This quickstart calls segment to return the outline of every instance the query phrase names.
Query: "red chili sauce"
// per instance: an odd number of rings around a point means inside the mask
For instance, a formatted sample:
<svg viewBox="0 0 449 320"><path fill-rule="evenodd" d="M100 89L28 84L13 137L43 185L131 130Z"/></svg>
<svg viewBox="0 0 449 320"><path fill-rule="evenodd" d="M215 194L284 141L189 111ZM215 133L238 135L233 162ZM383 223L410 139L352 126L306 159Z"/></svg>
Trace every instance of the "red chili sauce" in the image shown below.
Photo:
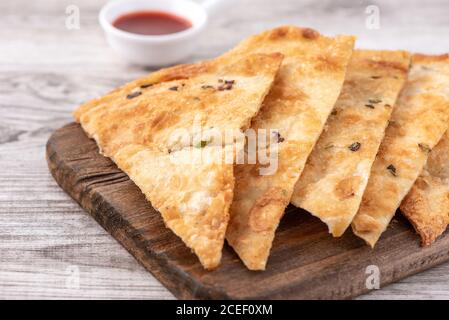
<svg viewBox="0 0 449 320"><path fill-rule="evenodd" d="M182 17L169 13L157 11L139 11L135 12L130 12L119 17L113 22L113 26L123 31L141 35L165 35L180 32L188 29L192 27L192 23L188 20Z"/></svg>

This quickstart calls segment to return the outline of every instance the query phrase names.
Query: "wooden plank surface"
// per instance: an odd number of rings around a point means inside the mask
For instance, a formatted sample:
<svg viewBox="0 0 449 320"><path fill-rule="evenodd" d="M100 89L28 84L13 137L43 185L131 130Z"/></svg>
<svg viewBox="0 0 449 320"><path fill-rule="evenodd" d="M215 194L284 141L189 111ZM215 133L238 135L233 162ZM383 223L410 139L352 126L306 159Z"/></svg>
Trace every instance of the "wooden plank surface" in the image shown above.
<svg viewBox="0 0 449 320"><path fill-rule="evenodd" d="M276 234L267 268L264 272L254 272L247 270L230 247L225 246L220 267L213 271L205 271L195 256L165 225L159 213L153 209L140 190L111 160L100 155L96 143L87 137L80 125L72 123L58 130L50 137L46 147L48 165L53 176L60 186L89 213L147 269L177 297L184 299L346 299L355 297L368 291L374 282L368 280L374 267L379 273L379 285L386 285L449 260L449 232L432 246L425 248L420 247L420 241L407 221L400 216L395 220L373 250L365 242L349 232L337 240L330 236L325 225L301 209L290 206Z"/></svg>
<svg viewBox="0 0 449 320"><path fill-rule="evenodd" d="M114 87L144 74L149 71L124 64L107 46L97 22L97 12L105 0L48 0L35 2L24 0L5 0L0 2L0 163L1 169L0 175L0 298L174 298L171 294L127 253L123 248L58 187L49 174L45 161L45 144L52 131L71 120L70 112L80 103L108 91ZM430 53L449 52L449 3L443 0L421 1L346 1L278 0L239 0L232 8L213 20L191 61L212 57L233 46L237 41L245 36L279 24L291 23L314 27L327 34L353 33L359 36L359 47L382 48L400 48ZM363 299L416 298L449 298L449 264L445 264L362 297ZM365 27L365 8L371 4L377 5L381 12L381 29L371 31ZM80 8L81 30L67 30L65 26L65 9L72 3ZM79 286L73 280L79 274Z"/></svg>

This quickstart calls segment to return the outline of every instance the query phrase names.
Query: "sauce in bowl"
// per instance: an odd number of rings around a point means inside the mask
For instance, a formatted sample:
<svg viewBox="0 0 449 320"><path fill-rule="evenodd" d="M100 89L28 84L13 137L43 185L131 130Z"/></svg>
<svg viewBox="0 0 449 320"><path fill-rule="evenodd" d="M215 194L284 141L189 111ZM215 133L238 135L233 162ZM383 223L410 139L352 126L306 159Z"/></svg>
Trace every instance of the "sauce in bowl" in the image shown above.
<svg viewBox="0 0 449 320"><path fill-rule="evenodd" d="M188 29L192 27L192 23L188 20L182 17L170 13L157 11L137 11L125 14L119 17L113 22L113 26L123 31L141 35L165 35L180 32Z"/></svg>

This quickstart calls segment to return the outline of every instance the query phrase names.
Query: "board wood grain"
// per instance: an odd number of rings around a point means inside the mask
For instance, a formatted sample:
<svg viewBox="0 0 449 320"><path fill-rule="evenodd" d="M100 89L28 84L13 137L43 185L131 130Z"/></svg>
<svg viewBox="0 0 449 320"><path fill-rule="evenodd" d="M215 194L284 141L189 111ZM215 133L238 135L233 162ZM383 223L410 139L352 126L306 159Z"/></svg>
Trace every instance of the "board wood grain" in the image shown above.
<svg viewBox="0 0 449 320"><path fill-rule="evenodd" d="M420 248L420 241L409 224L400 216L395 219L374 250L368 247L349 231L340 239L333 239L327 232L326 226L317 219L297 208L289 207L277 233L266 272L253 272L246 269L235 254L227 245L224 249L222 264L216 271L205 271L196 258L171 231L165 228L162 219L131 180L108 159L100 155L94 141L88 138L78 124L71 123L56 131L47 142L47 163L56 182L148 270L178 298L187 299L337 299L352 298L368 291L366 284L368 276L366 267L375 266L380 270L380 286L385 285L449 260L449 237L447 232L432 247Z"/></svg>

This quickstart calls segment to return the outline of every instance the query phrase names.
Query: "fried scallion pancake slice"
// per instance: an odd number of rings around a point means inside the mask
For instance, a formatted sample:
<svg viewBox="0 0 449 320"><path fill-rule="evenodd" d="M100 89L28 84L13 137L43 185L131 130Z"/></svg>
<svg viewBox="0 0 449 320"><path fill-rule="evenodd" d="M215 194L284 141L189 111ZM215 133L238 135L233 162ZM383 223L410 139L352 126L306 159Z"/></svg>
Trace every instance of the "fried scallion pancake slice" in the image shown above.
<svg viewBox="0 0 449 320"><path fill-rule="evenodd" d="M290 201L294 186L300 175L308 156L317 140L342 88L347 65L353 50L354 38L350 36L326 37L311 29L305 29L289 26L285 26L268 31L245 40L233 50L232 54L266 53L277 51L284 55L284 60L272 89L266 99L260 112L253 121L251 127L254 131L263 130L273 130L267 136L273 134L274 138L270 136L271 143L261 153L269 153L269 149L277 149L276 163L271 162L273 171L259 160L254 164L246 163L235 167L236 184L233 202L231 206L231 217L226 236L228 242L234 249L248 268L252 270L261 270L265 268L276 230L285 209ZM261 169L266 169L262 175Z"/></svg>
<svg viewBox="0 0 449 320"><path fill-rule="evenodd" d="M352 227L355 234L365 240L369 245L373 247L387 227L401 203L412 187L426 163L430 150L434 148L448 128L449 124L449 55L435 56L414 55L407 83L401 93L393 113L383 141L372 168L370 177L359 210L352 223Z"/></svg>
<svg viewBox="0 0 449 320"><path fill-rule="evenodd" d="M305 168L297 184L291 201L295 206L303 208L326 223L330 232L336 237L341 236L350 225L359 208L363 193L367 184L371 168L382 140L396 100L406 80L410 63L410 54L402 51L364 51L356 50L353 55L349 64L343 88L339 98L326 124L325 128L307 161Z"/></svg>
<svg viewBox="0 0 449 320"><path fill-rule="evenodd" d="M219 265L225 232L229 217L229 207L233 197L234 181L232 164L224 165L221 158L222 146L215 146L202 149L198 148L184 149L169 154L140 145L128 145L117 152L114 158L120 169L127 173L131 179L143 192L154 208L158 209L162 216L167 227L180 237L196 254L205 268L210 269ZM188 157L198 157L195 161L183 161ZM208 163L198 158L207 156Z"/></svg>
<svg viewBox="0 0 449 320"><path fill-rule="evenodd" d="M282 54L269 54L237 55L228 54L213 60L190 65L184 65L162 70L126 85L105 96L87 103L75 111L75 117L89 135L94 138L105 156L109 157L132 179L162 216L167 226L183 240L185 244L193 250L205 268L212 269L219 265L225 233L229 218L229 208L233 194L233 161L239 145L233 140L229 142L224 136L230 131L240 131L249 127L251 120L258 112L266 95L269 91L283 59ZM230 149L231 161L226 161L223 157Z"/></svg>
<svg viewBox="0 0 449 320"><path fill-rule="evenodd" d="M446 229L449 223L449 131L447 131L436 147L430 151L429 157L423 171L402 203L400 207L401 211L407 218L421 237L423 246L431 245Z"/></svg>
<svg viewBox="0 0 449 320"><path fill-rule="evenodd" d="M250 126L251 120L259 111L262 102L271 87L275 75L283 58L279 53L240 56L229 54L213 60L190 65L183 65L161 70L143 78L139 79L113 91L107 95L93 100L79 107L74 114L85 130L95 138L106 156L112 155L122 146L130 143L156 146L166 151L176 151L200 141L201 134L206 135L212 131L220 131L222 139L226 130L244 130ZM193 139L180 139L178 133L185 133Z"/></svg>

